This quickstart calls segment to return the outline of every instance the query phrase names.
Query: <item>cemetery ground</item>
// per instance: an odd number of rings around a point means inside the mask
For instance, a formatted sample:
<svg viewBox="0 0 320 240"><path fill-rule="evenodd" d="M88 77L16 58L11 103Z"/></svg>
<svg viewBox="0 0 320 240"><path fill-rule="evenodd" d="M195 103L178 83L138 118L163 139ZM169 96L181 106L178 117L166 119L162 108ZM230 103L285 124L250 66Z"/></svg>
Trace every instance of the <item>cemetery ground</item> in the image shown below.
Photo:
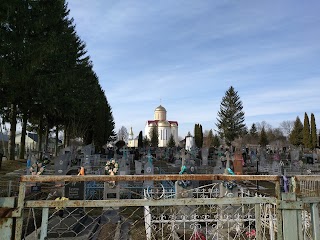
<svg viewBox="0 0 320 240"><path fill-rule="evenodd" d="M25 159L15 160L8 160L5 158L3 158L3 159L0 171L0 178L1 178L6 174L12 172L16 170L23 169L25 169L26 165L26 161Z"/></svg>

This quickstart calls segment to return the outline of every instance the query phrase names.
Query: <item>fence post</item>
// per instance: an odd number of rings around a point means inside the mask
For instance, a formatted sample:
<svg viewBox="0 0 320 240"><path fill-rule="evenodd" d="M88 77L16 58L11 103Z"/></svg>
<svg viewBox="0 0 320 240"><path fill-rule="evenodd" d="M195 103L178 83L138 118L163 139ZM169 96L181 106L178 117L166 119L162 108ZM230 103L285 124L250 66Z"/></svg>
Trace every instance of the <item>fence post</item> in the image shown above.
<svg viewBox="0 0 320 240"><path fill-rule="evenodd" d="M277 239L279 240L283 240L283 227L282 216L282 212L280 208L279 209L279 204L277 204L276 212L277 222ZM275 190L276 196L278 201L281 201L281 195L280 180L278 180L275 184Z"/></svg>
<svg viewBox="0 0 320 240"><path fill-rule="evenodd" d="M313 240L320 240L320 236L319 221L319 212L318 203L311 203L311 220L312 224Z"/></svg>
<svg viewBox="0 0 320 240"><path fill-rule="evenodd" d="M261 208L260 204L255 204L255 219L256 223L255 221L256 233L256 240L261 240L262 238L261 239L262 234L261 229Z"/></svg>
<svg viewBox="0 0 320 240"><path fill-rule="evenodd" d="M19 188L19 192L17 205L17 209L14 211L17 217L16 219L15 234L15 239L21 239L22 234L23 222L23 215L25 195L26 187L26 182L20 182Z"/></svg>
<svg viewBox="0 0 320 240"><path fill-rule="evenodd" d="M282 213L283 223L283 239L286 240L301 240L303 239L302 230L302 222L301 211L303 208L303 203L296 198L296 194L294 193L283 193L282 196L282 200L280 201L279 208L280 209Z"/></svg>
<svg viewBox="0 0 320 240"><path fill-rule="evenodd" d="M48 220L49 212L49 208L45 207L47 208L43 208L42 212L42 216L41 231L40 240L44 240L47 236Z"/></svg>

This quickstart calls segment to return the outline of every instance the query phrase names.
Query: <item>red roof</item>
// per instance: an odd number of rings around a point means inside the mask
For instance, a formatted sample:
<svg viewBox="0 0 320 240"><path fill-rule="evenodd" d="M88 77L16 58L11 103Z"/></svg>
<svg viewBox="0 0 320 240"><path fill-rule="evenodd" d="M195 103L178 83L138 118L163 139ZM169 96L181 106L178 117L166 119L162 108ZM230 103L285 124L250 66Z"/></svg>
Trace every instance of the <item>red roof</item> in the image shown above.
<svg viewBox="0 0 320 240"><path fill-rule="evenodd" d="M147 122L149 126L151 123L155 123L157 127L159 120L148 120ZM177 125L178 127L178 122L176 121L168 121L170 124L174 124L173 123Z"/></svg>

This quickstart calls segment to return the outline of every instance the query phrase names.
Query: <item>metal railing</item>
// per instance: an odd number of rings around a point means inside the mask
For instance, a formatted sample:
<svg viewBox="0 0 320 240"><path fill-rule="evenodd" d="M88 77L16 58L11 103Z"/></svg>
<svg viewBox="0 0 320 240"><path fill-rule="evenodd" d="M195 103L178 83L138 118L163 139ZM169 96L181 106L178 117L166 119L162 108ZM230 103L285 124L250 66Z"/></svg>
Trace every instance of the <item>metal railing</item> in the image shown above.
<svg viewBox="0 0 320 240"><path fill-rule="evenodd" d="M320 176L297 176L292 179L292 193L281 193L280 177L271 175L210 175L182 174L184 175L119 175L113 176L97 175L75 176L22 176L20 180L19 193L15 206L9 204L10 198L0 198L0 216L9 222L15 219L14 239L98 239L102 240L113 239L218 239L279 239L289 239L318 240L320 235L319 230L319 211L318 207L320 200L319 192L313 194L317 189ZM48 183L53 186L51 190L59 191L66 183L89 182L106 182L105 190L114 193L115 197L109 197L105 194L104 200L61 199L63 191L52 199L47 196L38 199L30 200L25 197L30 185ZM149 185L141 198L129 199L117 193L128 191L125 187L136 182L147 182ZM272 189L272 194L268 196L253 194L245 190L239 191L238 187L248 182L257 182ZM163 180L176 182L176 189L168 194L162 184ZM196 188L191 184L186 187L181 187L178 181L189 181L197 184ZM116 182L116 185L111 184L108 189L108 183ZM4 231L0 224L0 234ZM5 231L6 236L11 235Z"/></svg>

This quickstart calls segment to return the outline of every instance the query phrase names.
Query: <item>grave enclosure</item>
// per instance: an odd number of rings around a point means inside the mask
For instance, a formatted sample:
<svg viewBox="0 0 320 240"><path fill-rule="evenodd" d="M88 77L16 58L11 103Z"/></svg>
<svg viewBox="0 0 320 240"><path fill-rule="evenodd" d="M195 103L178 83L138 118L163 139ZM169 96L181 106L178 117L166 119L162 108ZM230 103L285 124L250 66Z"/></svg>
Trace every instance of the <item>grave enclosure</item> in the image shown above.
<svg viewBox="0 0 320 240"><path fill-rule="evenodd" d="M59 196L63 196L69 199L60 201L41 199L34 201L26 200L25 209L42 209L42 218L49 220L40 224L41 230L26 234L31 240L37 233L40 239L81 239L90 237L100 239L165 239L191 238L202 235L209 239L242 239L253 230L257 232L257 239L280 239L284 236L294 236L286 232L284 226L292 224L286 214L286 205L280 206L275 203L283 198L289 197L296 200L300 190L289 184L289 191L295 194L282 196L281 191L281 178L274 176L257 176L253 178L244 176L234 176L225 170L230 167L236 172L241 171L241 165L239 171L236 161L241 161L240 156L232 153L228 154L223 150L217 151L213 158L209 156L209 149L193 149L189 151L175 151L171 153L174 158L172 162L161 160L170 154L163 150L140 150L139 159L134 159L134 153L125 148L118 154L112 156L119 165L119 170L116 176L104 176L104 168L108 158L94 154L89 146L81 154L78 162L72 164L72 154L67 153L55 161L56 176L44 176L45 181L65 184ZM279 175L283 172L295 169L281 163L284 159L276 155L269 156L263 153L255 156L252 161L255 166L258 161L260 169ZM265 196L257 194L255 185L246 185L253 179L262 179L274 182L274 195ZM297 206L296 213L304 216L301 226L307 221L311 221L310 215L303 215L316 212L316 205L310 205L310 208L302 209ZM303 239L314 239L306 237L319 233L314 227L317 220L312 219L316 222L307 227L302 227ZM301 179L295 179L299 186L304 183L304 190L309 189L311 194L318 185L318 177L309 178L317 184L306 185ZM85 169L86 176L78 176L78 170L83 165ZM298 154L292 153L292 162L299 162ZM18 228L15 234L21 234L19 227L19 221L23 215L21 211L18 218ZM283 222L279 219L279 214L283 214ZM308 164L298 166L300 170ZM25 182L31 181L27 176ZM246 167L242 167L242 171L246 171ZM20 192L20 200L24 194ZM260 216L268 216L263 220ZM104 233L104 237L99 235Z"/></svg>

